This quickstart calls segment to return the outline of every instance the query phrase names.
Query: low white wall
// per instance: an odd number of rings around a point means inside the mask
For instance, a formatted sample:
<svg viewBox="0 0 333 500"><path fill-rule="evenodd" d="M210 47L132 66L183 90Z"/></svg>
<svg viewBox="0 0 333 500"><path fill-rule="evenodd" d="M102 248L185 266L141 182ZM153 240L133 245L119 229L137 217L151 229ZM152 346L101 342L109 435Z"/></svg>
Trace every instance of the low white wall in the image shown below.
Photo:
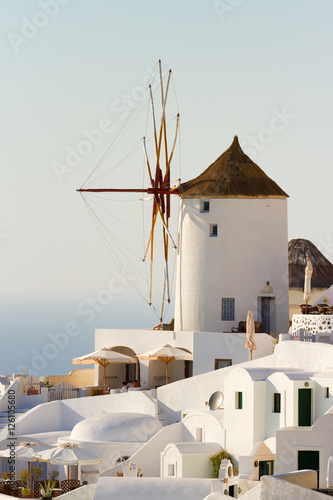
<svg viewBox="0 0 333 500"><path fill-rule="evenodd" d="M332 497L300 486L286 481L282 479L272 476L263 476L261 479L261 500L284 500L288 499L297 500L327 500L332 499Z"/></svg>
<svg viewBox="0 0 333 500"><path fill-rule="evenodd" d="M133 391L126 393L71 399L47 403L36 406L18 418L16 425L16 435L32 434L36 433L52 431L71 430L75 424L84 419L93 416L94 413L105 412L134 412L148 414L157 417L157 404L149 395L143 391ZM7 438L7 429L5 428L0 433L0 441Z"/></svg>
<svg viewBox="0 0 333 500"><path fill-rule="evenodd" d="M203 500L211 491L211 479L192 479L156 478L117 478L110 478L104 477L99 479L95 492L94 498L101 500L117 500L121 499L132 500L145 500L149 499L154 500L182 500L186 499L197 500Z"/></svg>
<svg viewBox="0 0 333 500"><path fill-rule="evenodd" d="M313 470L304 470L300 471L294 471L286 474L276 475L274 476L283 480L309 489L313 489L317 488L317 472Z"/></svg>
<svg viewBox="0 0 333 500"><path fill-rule="evenodd" d="M274 362L276 367L289 366L295 368L300 368L305 371L328 371L333 370L333 345L308 342L293 341L283 342L278 344L275 349Z"/></svg>
<svg viewBox="0 0 333 500"><path fill-rule="evenodd" d="M261 484L259 484L253 488L249 490L241 496L242 500L260 500L262 499L261 494ZM248 486L247 485L245 486L244 484L242 485L243 489Z"/></svg>
<svg viewBox="0 0 333 500"><path fill-rule="evenodd" d="M116 476L117 472L122 472L122 469L128 467L132 463L136 465L136 469L140 469L140 470L144 477L155 477L160 475L160 454L169 443L182 441L182 423L179 422L163 428L136 452L132 455L130 459L116 466L101 474L101 476L109 477Z"/></svg>

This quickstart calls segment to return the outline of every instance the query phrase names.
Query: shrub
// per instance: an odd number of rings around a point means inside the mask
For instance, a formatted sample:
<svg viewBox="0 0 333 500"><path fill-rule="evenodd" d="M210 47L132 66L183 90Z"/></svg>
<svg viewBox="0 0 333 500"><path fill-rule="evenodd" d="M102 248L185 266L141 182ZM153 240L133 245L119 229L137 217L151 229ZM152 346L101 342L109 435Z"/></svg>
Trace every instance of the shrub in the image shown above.
<svg viewBox="0 0 333 500"><path fill-rule="evenodd" d="M238 470L235 466L234 461L232 457L227 451L223 450L222 451L210 457L210 462L211 462L213 466L213 470L212 477L214 478L218 478L219 471L221 462L224 459L229 459L233 467L234 476L238 474Z"/></svg>

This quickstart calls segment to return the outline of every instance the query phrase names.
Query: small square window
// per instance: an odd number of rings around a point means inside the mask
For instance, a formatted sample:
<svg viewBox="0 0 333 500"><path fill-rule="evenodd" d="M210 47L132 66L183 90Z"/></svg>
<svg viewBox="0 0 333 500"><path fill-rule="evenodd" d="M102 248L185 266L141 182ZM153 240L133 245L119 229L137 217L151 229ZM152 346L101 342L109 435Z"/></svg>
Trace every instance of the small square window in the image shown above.
<svg viewBox="0 0 333 500"><path fill-rule="evenodd" d="M200 212L203 213L209 213L210 209L210 200L200 200Z"/></svg>
<svg viewBox="0 0 333 500"><path fill-rule="evenodd" d="M222 298L222 309L221 320L224 321L234 321L235 315L235 299L233 298Z"/></svg>
<svg viewBox="0 0 333 500"><path fill-rule="evenodd" d="M215 359L215 370L230 366L232 365L232 359Z"/></svg>
<svg viewBox="0 0 333 500"><path fill-rule="evenodd" d="M281 411L281 394L279 393L274 393L273 396L273 412L276 413L280 413Z"/></svg>
<svg viewBox="0 0 333 500"><path fill-rule="evenodd" d="M235 392L235 408L238 409L242 409L242 392Z"/></svg>
<svg viewBox="0 0 333 500"><path fill-rule="evenodd" d="M329 387L325 387L323 388L324 390L324 398L329 398Z"/></svg>
<svg viewBox="0 0 333 500"><path fill-rule="evenodd" d="M217 224L210 224L210 237L217 237L218 235L218 228Z"/></svg>

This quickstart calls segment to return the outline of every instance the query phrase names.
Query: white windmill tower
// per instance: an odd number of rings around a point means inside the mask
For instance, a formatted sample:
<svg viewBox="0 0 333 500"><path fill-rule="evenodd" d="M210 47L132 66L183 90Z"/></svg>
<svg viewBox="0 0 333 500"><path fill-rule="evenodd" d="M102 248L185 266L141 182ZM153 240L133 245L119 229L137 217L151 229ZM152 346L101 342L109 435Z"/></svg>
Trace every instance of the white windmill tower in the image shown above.
<svg viewBox="0 0 333 500"><path fill-rule="evenodd" d="M271 179L244 153L236 136L231 146L198 177L179 186L181 200L180 204L179 243L175 312L175 331L228 331L246 317L248 310L253 311L255 320L263 321L263 333L288 331L288 246L287 223L287 194Z"/></svg>

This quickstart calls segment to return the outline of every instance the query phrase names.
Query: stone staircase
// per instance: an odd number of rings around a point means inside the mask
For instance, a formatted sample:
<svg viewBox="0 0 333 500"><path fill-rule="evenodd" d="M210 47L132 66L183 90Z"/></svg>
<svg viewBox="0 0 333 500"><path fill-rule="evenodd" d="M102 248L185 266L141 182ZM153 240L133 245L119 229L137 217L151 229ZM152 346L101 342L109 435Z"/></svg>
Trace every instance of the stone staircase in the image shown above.
<svg viewBox="0 0 333 500"><path fill-rule="evenodd" d="M158 405L158 419L162 425L164 427L168 425L169 423L169 417L167 413Z"/></svg>

